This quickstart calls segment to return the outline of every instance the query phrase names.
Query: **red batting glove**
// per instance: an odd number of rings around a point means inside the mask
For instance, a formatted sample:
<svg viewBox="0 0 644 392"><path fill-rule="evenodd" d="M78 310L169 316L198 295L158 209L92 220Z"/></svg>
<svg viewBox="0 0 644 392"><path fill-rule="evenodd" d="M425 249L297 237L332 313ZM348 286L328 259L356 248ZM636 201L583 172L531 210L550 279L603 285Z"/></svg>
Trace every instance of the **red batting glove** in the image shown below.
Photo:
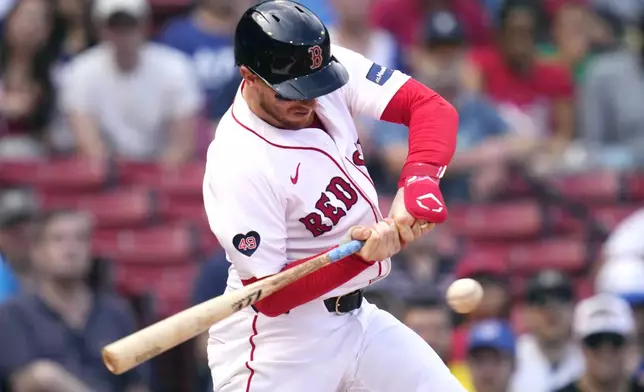
<svg viewBox="0 0 644 392"><path fill-rule="evenodd" d="M405 207L412 216L418 220L423 220L432 223L442 223L447 219L448 213L446 205L439 187L439 183L437 178L427 175L416 175L405 178L404 182L404 199Z"/></svg>

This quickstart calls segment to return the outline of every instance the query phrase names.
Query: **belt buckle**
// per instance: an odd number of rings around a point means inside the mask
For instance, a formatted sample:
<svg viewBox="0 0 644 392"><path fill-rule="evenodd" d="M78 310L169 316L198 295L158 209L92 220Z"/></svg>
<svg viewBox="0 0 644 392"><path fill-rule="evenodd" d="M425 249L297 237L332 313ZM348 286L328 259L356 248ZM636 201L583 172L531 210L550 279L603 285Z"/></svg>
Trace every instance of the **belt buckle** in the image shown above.
<svg viewBox="0 0 644 392"><path fill-rule="evenodd" d="M340 305L340 301L343 297L347 295L347 294L344 295L336 297L335 306L335 314L338 315L343 315L347 313L348 312L341 312L339 309Z"/></svg>

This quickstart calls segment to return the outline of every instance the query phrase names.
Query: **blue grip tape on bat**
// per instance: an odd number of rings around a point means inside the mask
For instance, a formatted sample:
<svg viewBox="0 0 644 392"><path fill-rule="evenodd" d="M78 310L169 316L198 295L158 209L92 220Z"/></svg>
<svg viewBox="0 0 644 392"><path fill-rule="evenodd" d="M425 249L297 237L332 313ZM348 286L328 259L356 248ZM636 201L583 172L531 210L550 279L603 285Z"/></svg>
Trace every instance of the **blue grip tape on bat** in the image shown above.
<svg viewBox="0 0 644 392"><path fill-rule="evenodd" d="M329 251L328 256L331 262L334 262L344 258L360 251L363 246L365 242L357 240L353 240L349 242L341 245L333 250Z"/></svg>

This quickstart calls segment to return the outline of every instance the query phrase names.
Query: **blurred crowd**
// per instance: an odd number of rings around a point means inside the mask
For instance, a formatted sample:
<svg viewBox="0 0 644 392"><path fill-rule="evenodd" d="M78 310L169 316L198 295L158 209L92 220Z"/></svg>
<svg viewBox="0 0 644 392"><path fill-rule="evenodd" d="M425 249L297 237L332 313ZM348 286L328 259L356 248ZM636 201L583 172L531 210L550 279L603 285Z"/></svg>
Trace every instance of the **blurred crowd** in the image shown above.
<svg viewBox="0 0 644 392"><path fill-rule="evenodd" d="M455 209L504 204L520 182L534 184L530 198L540 198L542 209L549 209L553 199L567 201L549 185L550 179L580 173L589 174L590 189L609 192L602 173L635 173L644 167L644 22L644 3L638 0L301 0L328 24L333 43L355 50L382 65L404 71L442 95L458 109L460 116L457 152L441 185L447 203ZM177 171L188 165L200 165L219 118L227 111L241 80L234 63L233 34L238 17L255 0L0 0L0 173L7 163L39 163L43 168L61 160L83 166L132 161L158 166L160 171ZM397 316L429 343L471 392L644 392L644 212L636 203L625 219L598 233L583 226L572 234L598 248L574 274L564 268L538 267L520 277L500 260L466 262L463 252L468 237L447 223L396 257L391 277L369 288L368 299ZM108 260L93 249L93 235L102 220L79 208L52 209L42 206L38 187L14 186L0 177L0 392L210 391L203 335L168 363L150 363L122 376L114 376L101 364L100 347L159 317L146 310L145 299L119 291L110 270L120 260ZM407 155L407 130L402 126L362 118L356 119L366 164L385 201L395 192L396 180ZM220 249L186 261L200 268L193 282L179 288L195 304L224 293L229 263ZM475 278L486 291L481 305L470 315L454 315L442 300L447 284L459 277ZM527 219L523 213L481 223L491 229L507 221ZM629 196L616 192L613 204L625 203ZM558 232L547 225L535 235ZM188 363L190 370L178 372L179 364Z"/></svg>

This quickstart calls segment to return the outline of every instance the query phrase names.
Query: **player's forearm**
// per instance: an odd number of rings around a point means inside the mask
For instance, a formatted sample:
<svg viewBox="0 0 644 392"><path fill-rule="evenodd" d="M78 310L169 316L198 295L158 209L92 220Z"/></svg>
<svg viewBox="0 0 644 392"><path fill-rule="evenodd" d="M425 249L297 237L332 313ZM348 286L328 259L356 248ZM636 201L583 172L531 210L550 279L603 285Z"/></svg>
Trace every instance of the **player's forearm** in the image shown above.
<svg viewBox="0 0 644 392"><path fill-rule="evenodd" d="M403 173L412 165L422 163L429 164L439 167L444 167L450 162L455 152L458 123L458 115L456 109L438 94L415 80L410 78L396 93L382 114L381 119L385 121L403 124L409 126L409 150Z"/></svg>
<svg viewBox="0 0 644 392"><path fill-rule="evenodd" d="M352 255L320 269L302 278L278 291L255 304L255 307L262 313L270 317L275 317L285 313L292 309L315 299L344 284L362 272L373 264L366 261L356 255ZM303 259L289 264L285 269L290 269L311 259L319 255L316 255L309 258ZM254 278L242 281L246 286L258 280L257 279Z"/></svg>

